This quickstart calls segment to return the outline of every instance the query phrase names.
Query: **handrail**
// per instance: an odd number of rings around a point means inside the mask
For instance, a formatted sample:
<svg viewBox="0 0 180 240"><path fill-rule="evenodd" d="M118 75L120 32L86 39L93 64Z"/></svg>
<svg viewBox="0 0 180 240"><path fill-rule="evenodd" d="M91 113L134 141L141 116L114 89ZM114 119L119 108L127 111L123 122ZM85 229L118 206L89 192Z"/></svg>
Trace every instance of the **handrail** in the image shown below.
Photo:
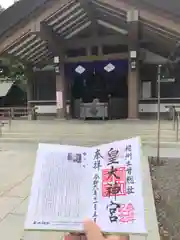
<svg viewBox="0 0 180 240"><path fill-rule="evenodd" d="M169 113L172 109L172 118L173 126L173 130L175 130L176 141L178 142L179 140L179 127L180 113L180 109L179 111L180 106L177 106L177 107L173 105L169 105L171 106L166 106L167 109L168 107Z"/></svg>
<svg viewBox="0 0 180 240"><path fill-rule="evenodd" d="M170 111L170 107L173 111L172 114L173 114L172 116L173 126L173 130L175 130L176 140L178 143L179 139L179 125L180 115L179 110L178 112L175 106L168 106L168 107Z"/></svg>
<svg viewBox="0 0 180 240"><path fill-rule="evenodd" d="M153 97L151 98L140 98L139 101L145 101L143 100L147 101L158 100L158 98L157 97ZM175 98L177 97L173 98L165 98L161 97L161 100L180 100L180 98L179 97Z"/></svg>
<svg viewBox="0 0 180 240"><path fill-rule="evenodd" d="M3 126L6 124L10 125L9 126L10 129L11 127L12 120L16 118L16 117L27 116L31 116L31 119L36 120L37 118L36 107L0 107L0 137L2 137L3 133Z"/></svg>
<svg viewBox="0 0 180 240"><path fill-rule="evenodd" d="M29 103L27 104L34 104L47 103L47 104L50 103L51 104L52 103L57 104L57 100L31 100L27 102ZM68 99L67 98L65 102L68 103L71 101Z"/></svg>
<svg viewBox="0 0 180 240"><path fill-rule="evenodd" d="M2 137L2 130L3 124L1 120L0 121L0 137Z"/></svg>
<svg viewBox="0 0 180 240"><path fill-rule="evenodd" d="M36 113L35 112L36 108L34 107L0 107L0 120L2 117L2 120L7 119L14 119L15 117L28 116L32 114L32 115Z"/></svg>
<svg viewBox="0 0 180 240"><path fill-rule="evenodd" d="M12 120L10 116L10 110L9 110L5 113L0 111L0 121L1 129L4 124L9 124L7 125L11 126L11 120ZM6 120L8 123L5 123Z"/></svg>
<svg viewBox="0 0 180 240"><path fill-rule="evenodd" d="M36 104L41 103L56 103L56 100L32 100L27 102L31 104L35 104L38 103Z"/></svg>
<svg viewBox="0 0 180 240"><path fill-rule="evenodd" d="M176 140L178 143L179 139L179 113L177 113L176 120Z"/></svg>
<svg viewBox="0 0 180 240"><path fill-rule="evenodd" d="M9 117L10 118L5 118L1 119L0 117L0 136L1 138L3 134L3 130L2 130L4 125L7 124L8 124L10 130L11 126L12 119ZM7 122L4 121L7 120Z"/></svg>

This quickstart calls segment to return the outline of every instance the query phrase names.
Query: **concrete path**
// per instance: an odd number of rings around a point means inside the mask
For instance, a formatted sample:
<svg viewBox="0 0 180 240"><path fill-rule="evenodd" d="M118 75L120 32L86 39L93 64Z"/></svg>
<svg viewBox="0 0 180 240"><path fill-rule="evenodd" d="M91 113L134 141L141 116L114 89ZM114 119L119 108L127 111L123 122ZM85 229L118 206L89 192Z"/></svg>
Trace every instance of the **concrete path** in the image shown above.
<svg viewBox="0 0 180 240"><path fill-rule="evenodd" d="M28 203L28 198L30 191L31 181L35 160L35 153L38 145L34 143L4 143L1 140L0 147L0 233L1 239L12 240L59 240L63 235L59 233L41 233L37 232L25 233L23 231L23 225ZM68 124L60 125L62 134L62 131L66 137L65 141L72 144L91 145L107 142L111 139L118 139L118 135L115 130L113 125L108 127L107 124L102 125L93 125L83 126L84 132L78 135L77 131L81 128L75 129L75 125ZM152 191L149 172L147 158L144 158L142 162L143 176L145 185L144 190L144 194L148 232L148 236L147 240L159 240L159 236L158 231L155 210L153 200ZM155 150L146 146L144 151L146 156L150 154ZM131 236L131 240L144 240L144 236ZM18 128L20 128L23 133L22 127L26 133L28 124ZM45 131L42 124L38 131L42 133ZM49 126L50 131L57 129L57 127ZM100 129L101 134L98 137L98 129ZM47 123L44 127L47 128ZM96 138L93 138L95 134ZM53 132L51 132L52 136Z"/></svg>
<svg viewBox="0 0 180 240"><path fill-rule="evenodd" d="M21 141L30 143L35 142L37 143L41 141L47 142L64 143L62 144L78 142L76 144L83 145L85 144L90 145L99 144L103 141L105 143L113 141L119 139L123 139L135 136L141 136L143 142L147 143L156 144L157 138L157 121L140 121L136 120L132 121L125 120L109 121L78 121L72 120L66 121L62 120L58 121L25 121L13 121L10 129L7 124L3 129L2 134L0 137L0 142L10 142ZM172 122L168 121L161 121L161 142L174 144L176 141L176 133L173 129ZM88 142L86 141L88 135Z"/></svg>

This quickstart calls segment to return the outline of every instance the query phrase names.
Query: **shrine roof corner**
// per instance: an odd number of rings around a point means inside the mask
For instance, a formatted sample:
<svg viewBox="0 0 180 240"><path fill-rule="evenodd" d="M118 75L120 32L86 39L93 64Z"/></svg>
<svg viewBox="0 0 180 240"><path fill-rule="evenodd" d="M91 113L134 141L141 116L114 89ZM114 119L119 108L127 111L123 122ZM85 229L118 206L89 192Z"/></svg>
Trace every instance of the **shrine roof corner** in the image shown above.
<svg viewBox="0 0 180 240"><path fill-rule="evenodd" d="M24 20L25 19L36 10L49 0L20 0L4 11L0 14L0 36L2 36L5 32L9 30L17 24Z"/></svg>

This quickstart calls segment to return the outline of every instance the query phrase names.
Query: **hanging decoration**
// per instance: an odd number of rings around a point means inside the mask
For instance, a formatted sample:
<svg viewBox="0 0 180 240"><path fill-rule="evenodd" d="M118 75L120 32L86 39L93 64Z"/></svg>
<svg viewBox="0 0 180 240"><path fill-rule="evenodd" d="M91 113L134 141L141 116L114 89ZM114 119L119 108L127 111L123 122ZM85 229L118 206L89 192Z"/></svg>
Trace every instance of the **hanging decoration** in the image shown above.
<svg viewBox="0 0 180 240"><path fill-rule="evenodd" d="M115 67L112 63L108 63L110 64L107 64L104 68L105 71L109 73L110 72L112 72L115 68Z"/></svg>
<svg viewBox="0 0 180 240"><path fill-rule="evenodd" d="M80 66L76 67L75 72L80 73L78 74L83 74L86 70L83 66L79 65Z"/></svg>

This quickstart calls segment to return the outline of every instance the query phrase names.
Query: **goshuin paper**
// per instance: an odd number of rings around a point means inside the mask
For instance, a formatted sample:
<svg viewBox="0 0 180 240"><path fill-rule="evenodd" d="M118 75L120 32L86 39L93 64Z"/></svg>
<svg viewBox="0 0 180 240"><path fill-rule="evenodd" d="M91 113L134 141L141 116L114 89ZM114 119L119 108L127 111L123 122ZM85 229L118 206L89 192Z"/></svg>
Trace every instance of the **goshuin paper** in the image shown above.
<svg viewBox="0 0 180 240"><path fill-rule="evenodd" d="M112 233L133 233L146 234L144 210L144 204L142 190L142 178L140 157L141 153L140 144L140 140L138 137L126 140L118 141L112 143L90 148L74 146L68 146L48 144L40 144L38 149L29 205L25 226L25 230L48 230L65 231L69 232L74 231L83 231L83 225L82 223L85 218L89 218L96 222L101 228L103 232Z"/></svg>

